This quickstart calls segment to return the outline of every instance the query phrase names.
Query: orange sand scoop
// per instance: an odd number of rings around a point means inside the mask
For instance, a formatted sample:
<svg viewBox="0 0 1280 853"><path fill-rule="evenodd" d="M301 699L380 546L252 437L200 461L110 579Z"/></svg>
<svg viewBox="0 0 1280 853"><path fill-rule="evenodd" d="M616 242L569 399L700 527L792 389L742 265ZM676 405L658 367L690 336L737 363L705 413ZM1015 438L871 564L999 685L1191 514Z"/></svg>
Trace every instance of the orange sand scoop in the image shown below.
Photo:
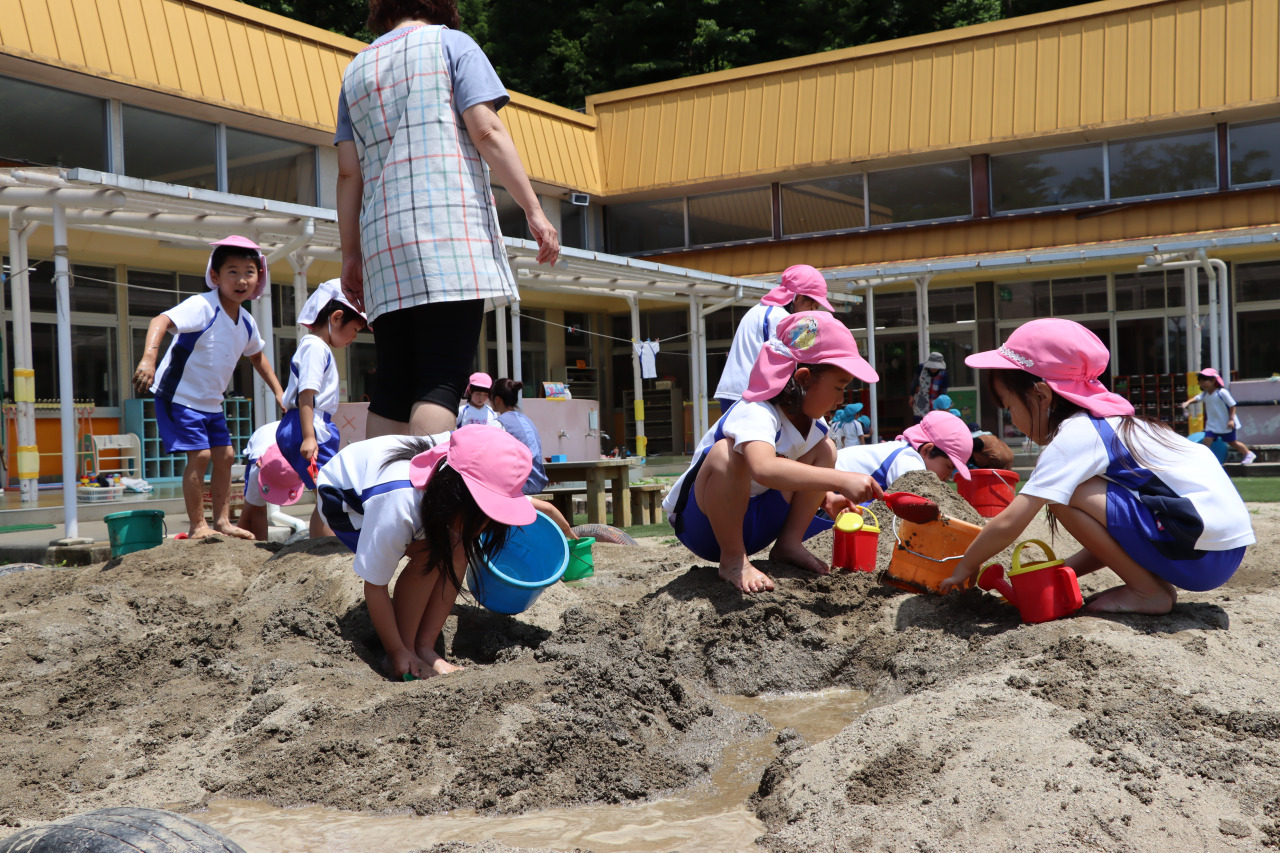
<svg viewBox="0 0 1280 853"><path fill-rule="evenodd" d="M891 511L901 519L919 524L925 524L939 518L941 514L940 509L936 503L929 499L922 496L907 492L889 492L884 494L884 501Z"/></svg>
<svg viewBox="0 0 1280 853"><path fill-rule="evenodd" d="M880 575L881 582L910 592L940 594L940 582L953 574L956 563L981 531L982 527L943 515L935 521L924 524L905 521L895 525L896 544L888 567ZM970 579L963 587L967 589L974 584Z"/></svg>

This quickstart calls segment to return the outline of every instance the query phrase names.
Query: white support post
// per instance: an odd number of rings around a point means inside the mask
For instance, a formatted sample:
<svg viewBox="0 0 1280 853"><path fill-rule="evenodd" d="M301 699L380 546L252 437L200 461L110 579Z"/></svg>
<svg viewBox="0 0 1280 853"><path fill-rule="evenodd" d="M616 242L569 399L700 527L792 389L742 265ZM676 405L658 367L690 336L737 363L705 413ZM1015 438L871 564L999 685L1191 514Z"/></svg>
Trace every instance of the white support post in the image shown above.
<svg viewBox="0 0 1280 853"><path fill-rule="evenodd" d="M915 280L917 299L919 362L926 361L930 350L929 321L928 286L932 276L924 276Z"/></svg>
<svg viewBox="0 0 1280 853"><path fill-rule="evenodd" d="M1232 331L1231 327L1230 294L1231 290L1228 267L1224 261L1214 258L1209 260L1210 267L1217 270L1219 287L1218 291L1219 327L1219 351L1217 359L1217 368L1228 382L1234 355L1231 346Z"/></svg>
<svg viewBox="0 0 1280 853"><path fill-rule="evenodd" d="M707 347L706 314L704 306L699 301L698 312L698 331L699 367L703 388L698 402L700 419L704 432L710 428L709 417L709 400L710 396L707 357ZM701 439L701 433L698 433L697 440Z"/></svg>
<svg viewBox="0 0 1280 853"><path fill-rule="evenodd" d="M507 315L502 306L498 306L492 313L491 320L496 326L496 365L492 367L495 379L510 376L508 354Z"/></svg>
<svg viewBox="0 0 1280 853"><path fill-rule="evenodd" d="M53 207L54 253L57 318L58 383L59 388L64 518L64 540L69 544L78 539L77 488L76 421L73 396L68 247L65 208L56 202Z"/></svg>
<svg viewBox="0 0 1280 853"><path fill-rule="evenodd" d="M520 324L520 300L513 300L510 304L511 326L511 336L513 353L512 357L513 363L512 376L514 380L522 382L522 346Z"/></svg>
<svg viewBox="0 0 1280 853"><path fill-rule="evenodd" d="M294 252L289 254L289 262L294 272L293 281L293 296L295 319L299 341L309 330L296 321L302 314L303 307L308 297L307 284L307 275L314 258L305 256L298 252Z"/></svg>
<svg viewBox="0 0 1280 853"><path fill-rule="evenodd" d="M697 339L698 317L698 308L696 296L689 296L689 323L690 391L692 439L695 446L705 431L702 427L699 401L703 393ZM683 416L679 420L683 434ZM683 448L683 439L680 444Z"/></svg>
<svg viewBox="0 0 1280 853"><path fill-rule="evenodd" d="M632 358L634 399L635 441L635 452L637 456L647 457L647 438L645 433L643 387L640 359L635 346L639 342L640 328L640 319L637 296L629 291L626 296L630 312L631 326Z"/></svg>
<svg viewBox="0 0 1280 853"><path fill-rule="evenodd" d="M874 289L869 282L865 287L866 293L865 297L867 314L867 341L868 351L866 355L867 360L874 370L876 366L875 318ZM878 423L878 401L877 386L872 386L870 390L870 402L871 440L874 444L879 442Z"/></svg>
<svg viewBox="0 0 1280 853"><path fill-rule="evenodd" d="M259 329L259 333L265 341L264 351L273 367L278 367L275 362L272 298L271 288L269 286L253 304L251 312ZM254 427L259 428L276 419L276 409L277 405L274 394L255 370L252 391Z"/></svg>
<svg viewBox="0 0 1280 853"><path fill-rule="evenodd" d="M1201 346L1199 330L1199 301L1197 267L1188 267L1183 269L1184 275L1184 286L1186 310L1185 314L1187 366L1187 371L1193 373L1198 372L1201 367Z"/></svg>
<svg viewBox="0 0 1280 853"><path fill-rule="evenodd" d="M13 312L14 346L14 377L16 459L21 502L29 502L38 500L39 451L36 438L34 400L34 379L30 313L28 240L38 227L37 223L24 221L18 211L10 216L9 236L11 273L10 281Z"/></svg>

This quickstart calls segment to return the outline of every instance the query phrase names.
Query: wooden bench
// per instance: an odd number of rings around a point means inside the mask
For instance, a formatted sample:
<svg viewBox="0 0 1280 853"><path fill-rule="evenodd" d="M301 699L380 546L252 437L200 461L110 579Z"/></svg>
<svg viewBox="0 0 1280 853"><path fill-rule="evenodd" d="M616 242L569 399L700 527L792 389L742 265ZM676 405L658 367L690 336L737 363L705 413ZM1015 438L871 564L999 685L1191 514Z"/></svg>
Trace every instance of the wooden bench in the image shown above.
<svg viewBox="0 0 1280 853"><path fill-rule="evenodd" d="M575 496L586 496L587 492L586 486L580 487L559 485L544 488L543 492L532 496L533 498L551 503L559 510L571 526L574 518L574 509L573 505Z"/></svg>
<svg viewBox="0 0 1280 853"><path fill-rule="evenodd" d="M629 486L633 524L640 525L656 524L662 519L661 503L663 498L663 486L659 484L634 484Z"/></svg>

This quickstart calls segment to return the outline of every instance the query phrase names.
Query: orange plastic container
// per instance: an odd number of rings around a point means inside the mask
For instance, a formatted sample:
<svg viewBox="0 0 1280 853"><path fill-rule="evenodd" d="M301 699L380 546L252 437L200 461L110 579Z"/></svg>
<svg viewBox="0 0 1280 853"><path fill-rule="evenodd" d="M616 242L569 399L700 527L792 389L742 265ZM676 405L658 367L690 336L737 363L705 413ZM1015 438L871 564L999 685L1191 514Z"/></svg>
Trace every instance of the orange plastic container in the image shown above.
<svg viewBox="0 0 1280 853"><path fill-rule="evenodd" d="M940 593L939 584L954 572L958 560L983 528L944 515L939 520L923 524L902 521L894 528L897 540L889 566L880 577L883 583L916 593ZM971 580L965 584L965 589L973 585Z"/></svg>
<svg viewBox="0 0 1280 853"><path fill-rule="evenodd" d="M956 478L959 493L982 517L994 517L1010 504L1015 494L1015 486L1021 478L1016 472L1002 469L970 469L970 479Z"/></svg>

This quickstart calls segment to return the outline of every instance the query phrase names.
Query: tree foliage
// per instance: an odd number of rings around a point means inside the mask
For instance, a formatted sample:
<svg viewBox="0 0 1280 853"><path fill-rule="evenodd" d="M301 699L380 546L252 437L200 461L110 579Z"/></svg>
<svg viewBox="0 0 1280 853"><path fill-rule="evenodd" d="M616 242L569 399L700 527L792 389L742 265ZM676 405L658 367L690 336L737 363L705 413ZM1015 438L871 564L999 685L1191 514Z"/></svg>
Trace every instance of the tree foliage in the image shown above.
<svg viewBox="0 0 1280 853"><path fill-rule="evenodd" d="M463 28L479 42L508 88L575 109L591 94L735 67L953 28L1074 5L1056 0L753 0L458 0ZM253 5L347 35L369 40L364 21L367 11L365 0L246 0Z"/></svg>

